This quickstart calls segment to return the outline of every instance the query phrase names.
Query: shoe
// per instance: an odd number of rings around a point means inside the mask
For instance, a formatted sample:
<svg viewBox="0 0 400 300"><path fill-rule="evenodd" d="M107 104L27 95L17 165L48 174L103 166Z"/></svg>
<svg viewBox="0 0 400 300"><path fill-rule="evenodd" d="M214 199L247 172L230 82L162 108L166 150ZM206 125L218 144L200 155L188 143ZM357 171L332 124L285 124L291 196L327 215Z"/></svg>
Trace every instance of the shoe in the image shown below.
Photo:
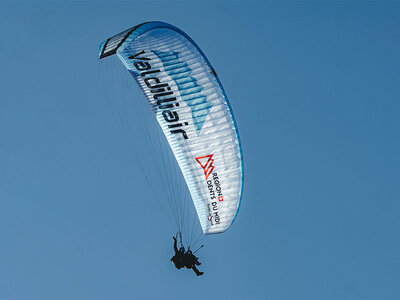
<svg viewBox="0 0 400 300"><path fill-rule="evenodd" d="M199 272L195 275L199 276L204 274L204 272Z"/></svg>

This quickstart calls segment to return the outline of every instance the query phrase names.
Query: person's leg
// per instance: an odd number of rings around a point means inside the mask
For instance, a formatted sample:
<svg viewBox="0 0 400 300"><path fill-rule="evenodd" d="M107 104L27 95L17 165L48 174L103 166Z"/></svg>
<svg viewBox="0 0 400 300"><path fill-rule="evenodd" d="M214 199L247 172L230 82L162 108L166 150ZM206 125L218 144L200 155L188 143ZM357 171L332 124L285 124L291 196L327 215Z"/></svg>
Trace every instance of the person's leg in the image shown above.
<svg viewBox="0 0 400 300"><path fill-rule="evenodd" d="M192 268L193 270L196 274L198 276L203 274L203 272L201 272L196 268L197 267L193 265Z"/></svg>

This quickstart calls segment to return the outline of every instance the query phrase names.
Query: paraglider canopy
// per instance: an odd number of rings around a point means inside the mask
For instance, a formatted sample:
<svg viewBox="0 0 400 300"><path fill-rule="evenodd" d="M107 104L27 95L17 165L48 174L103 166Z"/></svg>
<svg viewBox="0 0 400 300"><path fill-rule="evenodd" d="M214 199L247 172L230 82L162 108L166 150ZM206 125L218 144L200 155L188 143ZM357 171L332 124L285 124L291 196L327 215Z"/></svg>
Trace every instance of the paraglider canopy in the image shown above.
<svg viewBox="0 0 400 300"><path fill-rule="evenodd" d="M220 81L210 63L198 46L187 34L172 25L162 22L146 22L122 32L108 39L101 44L99 54L100 59L116 54L139 85L165 135L182 172L194 203L203 232L209 234L220 233L229 228L237 214L242 196L243 182L243 159L237 127L229 101Z"/></svg>

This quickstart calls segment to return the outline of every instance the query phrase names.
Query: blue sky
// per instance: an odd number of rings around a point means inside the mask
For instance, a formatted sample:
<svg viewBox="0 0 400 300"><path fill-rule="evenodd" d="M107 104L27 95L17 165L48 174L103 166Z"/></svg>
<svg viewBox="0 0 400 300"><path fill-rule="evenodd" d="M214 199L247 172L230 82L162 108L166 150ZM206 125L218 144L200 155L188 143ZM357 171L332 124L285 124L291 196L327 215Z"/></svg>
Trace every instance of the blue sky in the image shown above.
<svg viewBox="0 0 400 300"><path fill-rule="evenodd" d="M61 2L0 2L0 9L0 243L0 299L324 299L400 299L400 184L399 134L400 2L321 2L192 2L188 1L166 2ZM186 32L199 44L215 68L230 98L241 136L245 163L245 187L241 210L233 226L225 234L209 237L199 254L205 275L197 279L189 270L176 271L168 260L172 254L171 228L155 203L122 138L120 128L107 107L103 88L98 73L98 46L105 38L149 19L172 23Z"/></svg>

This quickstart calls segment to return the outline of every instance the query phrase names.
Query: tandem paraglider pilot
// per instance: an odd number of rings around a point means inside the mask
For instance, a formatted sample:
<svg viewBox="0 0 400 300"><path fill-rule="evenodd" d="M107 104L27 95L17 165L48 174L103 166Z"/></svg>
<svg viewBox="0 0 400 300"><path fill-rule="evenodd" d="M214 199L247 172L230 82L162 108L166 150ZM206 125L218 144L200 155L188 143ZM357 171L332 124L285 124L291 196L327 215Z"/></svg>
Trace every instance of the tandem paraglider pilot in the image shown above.
<svg viewBox="0 0 400 300"><path fill-rule="evenodd" d="M182 245L178 251L177 244L177 238L173 236L174 244L174 248L175 254L171 259L171 260L177 269L180 269L184 267L188 269L193 269L197 276L203 275L205 273L200 271L196 268L196 264L198 266L202 264L199 262L197 257L193 254L191 250L185 251L185 249Z"/></svg>

